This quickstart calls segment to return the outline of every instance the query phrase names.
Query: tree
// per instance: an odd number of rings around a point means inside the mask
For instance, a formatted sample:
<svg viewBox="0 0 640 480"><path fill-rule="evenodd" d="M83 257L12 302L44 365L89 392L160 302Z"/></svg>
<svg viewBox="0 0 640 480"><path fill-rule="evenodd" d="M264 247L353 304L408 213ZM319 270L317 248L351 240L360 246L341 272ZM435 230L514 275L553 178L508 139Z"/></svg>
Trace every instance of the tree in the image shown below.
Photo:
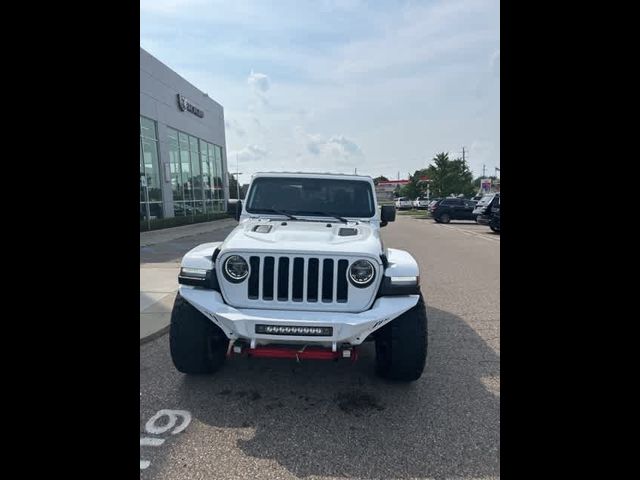
<svg viewBox="0 0 640 480"><path fill-rule="evenodd" d="M469 196L476 192L473 183L473 176L465 160L458 158L450 161L448 153L440 152L432 159L432 163L426 170L426 174L431 180L430 188L433 196L441 197L445 197L452 194Z"/></svg>
<svg viewBox="0 0 640 480"><path fill-rule="evenodd" d="M413 175L409 174L409 183L403 186L400 191L400 195L408 197L414 199L418 197L426 194L426 189L427 185L425 182L421 182L421 177L428 176L427 169L421 169L415 171Z"/></svg>
<svg viewBox="0 0 640 480"><path fill-rule="evenodd" d="M387 182L390 180L386 177L381 175L382 176L377 177L373 179L375 185L377 185L381 182Z"/></svg>

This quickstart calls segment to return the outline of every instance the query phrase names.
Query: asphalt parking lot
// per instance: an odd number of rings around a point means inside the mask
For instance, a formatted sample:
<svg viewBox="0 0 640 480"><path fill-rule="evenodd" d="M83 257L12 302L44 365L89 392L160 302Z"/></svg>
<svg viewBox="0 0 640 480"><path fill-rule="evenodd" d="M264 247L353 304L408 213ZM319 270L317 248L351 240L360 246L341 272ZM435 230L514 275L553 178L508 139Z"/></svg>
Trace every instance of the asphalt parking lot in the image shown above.
<svg viewBox="0 0 640 480"><path fill-rule="evenodd" d="M484 226L469 222L435 223L431 220L398 215L397 221L382 229L385 246L408 249L420 263L423 294L427 303L429 345L426 370L420 380L412 384L401 384L380 380L373 371L374 345L365 343L358 361L322 362L234 358L213 376L187 377L174 370L169 354L167 334L140 347L140 437L141 479L283 479L296 478L322 479L499 478L500 380L500 276L500 236ZM223 239L227 231L219 231L141 249L141 262L175 262L194 244Z"/></svg>

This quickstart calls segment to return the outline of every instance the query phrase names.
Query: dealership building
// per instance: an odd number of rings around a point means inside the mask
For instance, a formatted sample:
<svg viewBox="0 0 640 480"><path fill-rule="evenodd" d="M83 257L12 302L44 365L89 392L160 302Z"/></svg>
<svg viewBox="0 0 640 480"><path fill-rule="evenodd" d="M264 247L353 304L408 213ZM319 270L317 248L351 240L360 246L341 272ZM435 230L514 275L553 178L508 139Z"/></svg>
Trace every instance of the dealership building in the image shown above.
<svg viewBox="0 0 640 480"><path fill-rule="evenodd" d="M140 47L140 220L203 214L227 211L228 191L227 164L223 107Z"/></svg>

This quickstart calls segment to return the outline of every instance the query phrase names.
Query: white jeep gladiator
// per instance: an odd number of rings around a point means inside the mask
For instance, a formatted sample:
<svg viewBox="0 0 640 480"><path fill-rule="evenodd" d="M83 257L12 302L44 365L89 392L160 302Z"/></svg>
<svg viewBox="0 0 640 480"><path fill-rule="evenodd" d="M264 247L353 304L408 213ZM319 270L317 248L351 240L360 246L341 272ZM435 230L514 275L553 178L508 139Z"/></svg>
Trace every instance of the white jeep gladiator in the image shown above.
<svg viewBox="0 0 640 480"><path fill-rule="evenodd" d="M427 322L425 305L420 290L419 265L407 251L383 247L379 229L395 219L395 206L378 206L371 177L352 175L295 173L258 173L253 176L245 202L238 202L236 217L240 223L224 241L202 244L188 252L182 260L179 278L180 287L172 312L170 332L170 347L173 363L179 371L188 374L212 373L221 367L227 357L235 355L298 359L357 359L357 347L367 340L375 341L376 373L385 378L412 382L420 377L425 365L427 350Z"/></svg>

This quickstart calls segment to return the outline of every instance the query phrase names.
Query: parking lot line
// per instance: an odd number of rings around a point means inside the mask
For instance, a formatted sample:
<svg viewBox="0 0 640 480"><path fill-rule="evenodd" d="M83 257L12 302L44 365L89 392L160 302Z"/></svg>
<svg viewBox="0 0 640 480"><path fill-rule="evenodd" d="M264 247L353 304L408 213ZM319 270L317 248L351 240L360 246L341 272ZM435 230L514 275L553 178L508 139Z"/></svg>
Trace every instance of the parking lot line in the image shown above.
<svg viewBox="0 0 640 480"><path fill-rule="evenodd" d="M433 224L438 227L446 228L460 232L463 234L474 237L479 238L495 243L500 243L500 236L493 237L489 237L487 233L479 233L462 228L458 228L450 225Z"/></svg>

